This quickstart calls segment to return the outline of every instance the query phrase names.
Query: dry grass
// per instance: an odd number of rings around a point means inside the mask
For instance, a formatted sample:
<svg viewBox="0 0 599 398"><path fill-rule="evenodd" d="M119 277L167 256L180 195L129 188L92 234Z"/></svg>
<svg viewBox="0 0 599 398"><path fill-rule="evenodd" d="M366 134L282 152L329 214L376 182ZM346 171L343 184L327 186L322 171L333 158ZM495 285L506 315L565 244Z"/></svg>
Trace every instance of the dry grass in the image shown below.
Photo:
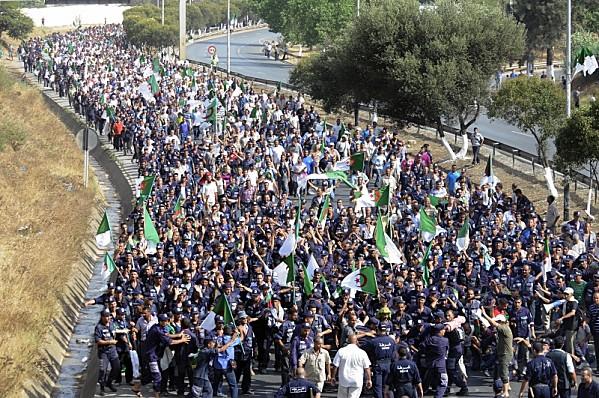
<svg viewBox="0 0 599 398"><path fill-rule="evenodd" d="M44 344L43 336L47 333L55 314L61 310L59 303L61 292L82 252L82 243L89 238L88 223L95 201L100 197L95 179L91 185L92 189L84 190L82 184L82 156L68 130L46 107L40 93L36 90L15 82L0 65L0 143L4 133L11 129L17 138L22 134L23 142L14 146L9 142L0 153L0 276L0 302L2 306L0 313L0 377L7 382L0 384L0 397L16 396L25 378L34 377L40 371L39 354Z"/></svg>

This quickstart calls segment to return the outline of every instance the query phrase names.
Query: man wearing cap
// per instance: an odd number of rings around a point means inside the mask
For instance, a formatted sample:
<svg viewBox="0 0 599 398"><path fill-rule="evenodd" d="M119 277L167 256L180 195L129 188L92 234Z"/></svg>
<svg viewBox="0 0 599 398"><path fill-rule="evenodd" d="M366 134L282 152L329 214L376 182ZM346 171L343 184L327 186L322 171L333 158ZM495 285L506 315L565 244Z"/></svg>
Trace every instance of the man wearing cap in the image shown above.
<svg viewBox="0 0 599 398"><path fill-rule="evenodd" d="M576 387L576 374L574 364L571 355L562 350L564 339L562 336L556 336L550 344L551 348L552 348L546 355L553 363L556 369L558 380L558 393L560 398L570 398L571 394L571 389Z"/></svg>
<svg viewBox="0 0 599 398"><path fill-rule="evenodd" d="M296 368L295 378L284 385L279 389L275 395L275 398L320 398L321 390L312 382L305 379L305 372L303 368Z"/></svg>
<svg viewBox="0 0 599 398"><path fill-rule="evenodd" d="M217 325L216 332L216 338L217 346L225 346L230 340L235 342L226 349L226 350L219 352L215 362L213 360L214 372L214 377L212 381L212 389L217 392L220 391L223 375L227 381L229 387L231 398L238 398L238 385L235 374L235 369L237 366L235 359L235 349L232 345L236 346L240 344L240 340L238 336L235 340L232 337L233 330L228 326Z"/></svg>
<svg viewBox="0 0 599 398"><path fill-rule="evenodd" d="M323 392L324 383L326 380L330 380L330 366L331 360L328 351L322 348L323 341L322 337L316 337L311 348L307 349L300 357L298 361L298 368L304 368L306 379L316 384L319 390Z"/></svg>
<svg viewBox="0 0 599 398"><path fill-rule="evenodd" d="M111 315L109 309L104 309L101 313L101 318L95 328L94 336L98 349L98 357L100 361L99 368L99 373L100 395L104 395L105 391L106 386L113 392L118 391L113 387L112 382L119 379L121 373L119 358L116 347L118 343L115 332L115 326L111 320ZM110 376L107 376L108 366L112 366Z"/></svg>
<svg viewBox="0 0 599 398"><path fill-rule="evenodd" d="M374 396L377 398L383 398L383 387L391 369L391 363L396 349L395 340L388 335L389 327L386 323L381 322L378 326L378 335L366 343L365 350L369 355L370 360L373 364L373 384Z"/></svg>
<svg viewBox="0 0 599 398"><path fill-rule="evenodd" d="M565 302L562 306L561 310L562 315L556 321L564 335L565 341L564 346L564 350L570 354L574 354L574 341L576 336L576 332L578 328L578 321L576 317L576 313L578 309L578 303L574 297L574 290L570 287L564 288L564 296Z"/></svg>
<svg viewBox="0 0 599 398"><path fill-rule="evenodd" d="M124 308L117 308L116 313L116 318L114 319L116 338L118 341L116 347L119 357L120 363L125 365L125 380L127 384L131 383L133 379L132 368L129 352L132 348L130 337L129 324L127 320L126 313ZM121 375L119 375L115 381L121 384Z"/></svg>
<svg viewBox="0 0 599 398"><path fill-rule="evenodd" d="M152 378L152 383L156 398L160 397L161 384L162 380L161 370L159 364L166 348L173 345L186 344L190 341L190 336L184 333L176 334L167 334L165 330L170 317L166 314L160 314L158 317L158 324L153 324L147 332L145 347L146 347L145 354Z"/></svg>
<svg viewBox="0 0 599 398"><path fill-rule="evenodd" d="M385 384L385 396L389 397L389 392L393 392L393 397L422 398L424 396L420 374L417 365L412 361L407 358L408 354L408 349L405 347L399 347L398 352L398 358L392 362L389 375L384 382Z"/></svg>
<svg viewBox="0 0 599 398"><path fill-rule="evenodd" d="M229 340L223 345L219 347L217 345L217 338L215 337L209 338L204 341L205 348L198 350L196 358L196 367L193 373L193 381L189 397L194 398L213 398L213 392L212 385L209 378L209 371L212 363L217 358L218 354L224 352L237 342L238 331L235 331Z"/></svg>
<svg viewBox="0 0 599 398"><path fill-rule="evenodd" d="M238 384L241 378L241 388L242 394L252 394L251 389L251 368L255 342L255 338L252 326L247 323L249 318L245 311L240 311L238 315L238 327L237 327L240 337L241 343L235 347L235 356L237 364L235 371L237 382Z"/></svg>
<svg viewBox="0 0 599 398"><path fill-rule="evenodd" d="M363 386L364 375L366 375L366 388L372 388L372 380L370 367L371 363L366 352L357 346L358 339L356 335L350 335L348 338L348 344L344 347L339 349L333 360L334 369L332 379L338 372L339 380L337 398L356 398L360 397Z"/></svg>
<svg viewBox="0 0 599 398"><path fill-rule="evenodd" d="M297 310L293 307L288 313L287 319L282 323L274 337L275 343L275 355L278 349L280 359L281 381L282 387L288 383L290 374L290 355L292 339L293 339L296 326L296 322L298 317Z"/></svg>
<svg viewBox="0 0 599 398"><path fill-rule="evenodd" d="M495 368L495 379L501 379L504 385L504 395L508 398L510 389L509 381L509 366L513 358L513 334L507 322L505 315L500 314L492 318L487 314L485 310L482 310L482 314L497 331L497 346L496 350L497 354L497 362Z"/></svg>
<svg viewBox="0 0 599 398"><path fill-rule="evenodd" d="M311 335L311 325L308 323L302 323L300 327L300 335L293 337L291 342L290 357L290 368L294 373L299 364L299 360L303 353L313 346L313 338Z"/></svg>
<svg viewBox="0 0 599 398"><path fill-rule="evenodd" d="M542 343L537 342L533 344L533 352L535 356L527 365L526 371L524 375L524 381L522 382L518 398L524 398L524 392L528 390L528 398L550 398L558 394L558 378L555 366L551 360L544 355L544 348Z"/></svg>
<svg viewBox="0 0 599 398"><path fill-rule="evenodd" d="M515 333L513 337L521 339L516 349L517 371L520 378L525 369L528 362L528 355L529 351L525 341L528 342L530 338L534 339L535 337L534 323L532 317L528 308L522 306L522 300L520 297L516 297L514 301L514 306L511 312L510 319L510 324Z"/></svg>
<svg viewBox="0 0 599 398"><path fill-rule="evenodd" d="M92 305L100 304L105 305L108 303L109 298L113 298L114 297L115 289L115 284L112 282L108 282L107 285L107 291L96 298L85 301L84 304L85 307Z"/></svg>

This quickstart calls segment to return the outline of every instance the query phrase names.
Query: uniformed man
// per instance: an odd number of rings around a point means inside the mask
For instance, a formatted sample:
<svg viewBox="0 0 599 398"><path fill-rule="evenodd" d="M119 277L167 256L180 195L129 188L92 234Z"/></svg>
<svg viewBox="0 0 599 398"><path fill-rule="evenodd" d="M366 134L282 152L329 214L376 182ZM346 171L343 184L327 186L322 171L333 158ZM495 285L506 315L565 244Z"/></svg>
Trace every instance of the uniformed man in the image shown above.
<svg viewBox="0 0 599 398"><path fill-rule="evenodd" d="M187 334L166 334L165 329L170 317L166 314L159 314L158 319L159 323L152 326L147 333L146 342L146 349L145 353L150 372L152 379L152 383L156 398L160 398L160 393L162 378L161 371L159 365L160 360L164 354L164 350L169 346L188 343L191 337Z"/></svg>
<svg viewBox="0 0 599 398"><path fill-rule="evenodd" d="M320 391L316 385L304 378L304 368L296 368L296 377L288 383L280 388L275 395L275 398L320 398Z"/></svg>
<svg viewBox="0 0 599 398"><path fill-rule="evenodd" d="M219 353L225 352L228 348L237 342L238 331L235 331L228 342L217 348L217 337L206 338L205 343L205 348L199 350L196 357L196 367L193 374L193 385L192 383L190 398L213 398L213 392L212 385L209 379L209 369L213 361Z"/></svg>
<svg viewBox="0 0 599 398"><path fill-rule="evenodd" d="M127 384L132 383L133 377L132 366L129 351L133 348L131 343L130 336L129 324L126 318L126 312L124 308L117 308L116 313L117 317L114 321L115 327L116 338L118 342L116 346L117 352L119 356L119 362L125 365L125 380ZM119 384L121 381L120 372L116 380Z"/></svg>
<svg viewBox="0 0 599 398"><path fill-rule="evenodd" d="M521 377L528 361L528 353L529 351L526 342L528 342L530 338L535 338L534 324L530 311L522 305L523 303L521 298L517 297L514 301L514 307L510 315L510 325L513 330L513 337L521 339L516 351L517 363L517 369L519 377Z"/></svg>
<svg viewBox="0 0 599 398"><path fill-rule="evenodd" d="M599 398L599 383L593 380L592 370L589 366L582 369L581 378L581 382L579 386L578 391L577 398Z"/></svg>
<svg viewBox="0 0 599 398"><path fill-rule="evenodd" d="M560 398L570 398L571 394L571 389L576 387L576 374L574 364L571 355L563 350L564 340L563 336L556 336L553 340L552 344L553 346L551 350L546 355L553 363L556 368L558 380L558 393Z"/></svg>
<svg viewBox="0 0 599 398"><path fill-rule="evenodd" d="M115 327L111 320L110 310L104 309L101 313L101 317L99 322L96 326L94 335L98 350L98 355L100 362L99 378L100 390L100 395L104 395L105 391L106 386L113 392L118 391L112 386L112 381L120 377L120 364L118 354L116 348L118 341L116 340ZM107 372L109 364L111 367L111 372L109 377L107 377Z"/></svg>
<svg viewBox="0 0 599 398"><path fill-rule="evenodd" d="M447 331L445 335L447 337L449 344L449 349L447 358L448 386L448 392L452 382L461 389L455 394L458 396L464 396L468 395L468 388L465 376L461 369L460 362L463 356L463 344L465 333L460 325ZM446 321L455 321L455 313L451 310L446 311Z"/></svg>
<svg viewBox="0 0 599 398"><path fill-rule="evenodd" d="M374 396L377 398L383 398L383 387L388 377L391 367L391 363L396 349L395 340L388 335L389 330L388 325L384 323L380 323L378 326L377 336L370 340L366 345L365 350L369 355L371 362L373 365L373 386Z"/></svg>
<svg viewBox="0 0 599 398"><path fill-rule="evenodd" d="M556 368L551 360L544 355L544 348L542 342L537 342L533 344L533 350L535 358L528 362L519 394L519 398L523 397L526 390L528 387L528 398L550 398L558 394L558 380Z"/></svg>
<svg viewBox="0 0 599 398"><path fill-rule="evenodd" d="M431 335L425 338L423 344L426 355L427 373L426 379L429 386L436 388L435 398L442 398L446 390L448 383L448 377L446 367L446 359L449 348L449 344L448 340L445 336L445 324L438 324L431 327Z"/></svg>
<svg viewBox="0 0 599 398"><path fill-rule="evenodd" d="M423 389L419 371L417 365L412 361L407 359L408 351L405 347L400 347L398 350L398 358L392 362L389 375L385 381L385 396L388 397L390 396L389 392L393 392L393 398L417 398L423 398Z"/></svg>
<svg viewBox="0 0 599 398"><path fill-rule="evenodd" d="M310 336L311 326L309 323L304 323L301 327L300 335L293 338L291 343L290 358L290 368L292 369L293 373L298 366L299 359L305 351L313 346L313 338Z"/></svg>
<svg viewBox="0 0 599 398"><path fill-rule="evenodd" d="M281 386L285 385L289 382L290 372L290 361L291 341L292 341L298 315L297 310L293 309L288 312L288 319L282 323L274 337L275 341L275 347L280 351L281 379Z"/></svg>

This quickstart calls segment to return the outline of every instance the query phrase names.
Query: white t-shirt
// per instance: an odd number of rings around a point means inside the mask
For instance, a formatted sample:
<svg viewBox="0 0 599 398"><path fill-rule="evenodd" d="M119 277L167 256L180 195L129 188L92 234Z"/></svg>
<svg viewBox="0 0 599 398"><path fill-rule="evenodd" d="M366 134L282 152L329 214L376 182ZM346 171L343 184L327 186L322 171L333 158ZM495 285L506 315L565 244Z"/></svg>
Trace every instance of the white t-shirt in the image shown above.
<svg viewBox="0 0 599 398"><path fill-rule="evenodd" d="M348 344L348 345L340 349L335 356L332 364L338 368L339 384L342 387L363 387L364 369L365 369L370 367L371 363L365 351L361 349L355 344Z"/></svg>

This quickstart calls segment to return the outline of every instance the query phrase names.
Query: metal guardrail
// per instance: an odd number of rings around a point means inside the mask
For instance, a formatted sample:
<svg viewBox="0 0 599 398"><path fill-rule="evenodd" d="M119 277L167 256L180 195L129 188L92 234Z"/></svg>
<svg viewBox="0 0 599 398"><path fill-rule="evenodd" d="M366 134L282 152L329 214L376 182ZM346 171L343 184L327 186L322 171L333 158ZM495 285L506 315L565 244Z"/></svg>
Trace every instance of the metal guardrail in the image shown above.
<svg viewBox="0 0 599 398"><path fill-rule="evenodd" d="M498 149L512 155L513 168L515 165L516 159L530 163L534 173L536 166L543 167L538 154L534 154L506 144L485 137L484 145L493 149L493 155ZM251 81L266 85L275 87L279 85L286 90L295 92L299 91L297 87L288 83L281 82L245 75L241 73L231 71L229 75L248 81ZM588 186L591 182L591 177L584 174L578 171L574 171L572 176L576 187L579 182ZM202 66L205 72L213 69L222 73L227 73L226 68L218 66L213 68L210 64L202 61L188 60L189 63ZM456 141L460 134L460 130L448 125L443 125L443 132L453 134ZM362 105L359 110L368 111L372 111L372 108L364 105ZM561 172L554 170L554 174L564 175ZM466 132L470 136L473 132ZM598 186L596 180L594 186Z"/></svg>

